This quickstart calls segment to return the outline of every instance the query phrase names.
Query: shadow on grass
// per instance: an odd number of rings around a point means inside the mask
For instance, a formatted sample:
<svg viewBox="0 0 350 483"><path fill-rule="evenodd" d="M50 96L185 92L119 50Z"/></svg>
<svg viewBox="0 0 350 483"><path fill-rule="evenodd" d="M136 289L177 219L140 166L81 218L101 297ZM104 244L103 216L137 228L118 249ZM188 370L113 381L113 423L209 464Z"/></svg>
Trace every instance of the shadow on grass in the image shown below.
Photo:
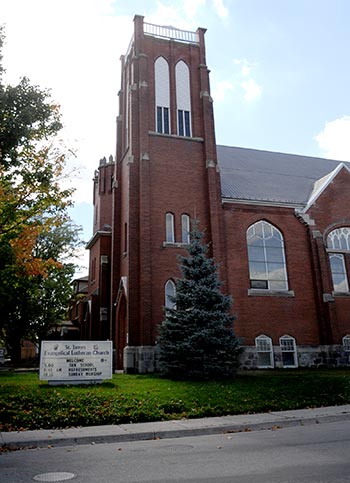
<svg viewBox="0 0 350 483"><path fill-rule="evenodd" d="M86 383L76 384L78 383L71 384L67 383L57 384L50 384L47 382L41 382L38 387L40 391L46 391L54 389L63 389L61 388L70 389L79 389L80 391L85 389L90 391L92 388L111 389L116 389L119 385L115 382L111 382L107 381L109 382L104 382L100 383L96 382Z"/></svg>

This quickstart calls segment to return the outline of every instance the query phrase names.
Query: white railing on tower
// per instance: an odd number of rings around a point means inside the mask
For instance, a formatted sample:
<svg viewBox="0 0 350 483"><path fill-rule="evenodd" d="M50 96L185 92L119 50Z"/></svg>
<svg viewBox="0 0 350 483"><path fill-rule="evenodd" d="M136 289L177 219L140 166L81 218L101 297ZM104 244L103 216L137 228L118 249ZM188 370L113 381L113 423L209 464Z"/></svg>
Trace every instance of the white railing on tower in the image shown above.
<svg viewBox="0 0 350 483"><path fill-rule="evenodd" d="M161 26L153 24L147 23L143 23L144 30L144 34L177 41L189 43L199 43L199 36L197 32L182 30L169 26ZM132 36L125 57L127 58L130 52L134 42L134 36Z"/></svg>
<svg viewBox="0 0 350 483"><path fill-rule="evenodd" d="M198 34L195 32L187 31L174 28L170 26L161 26L153 24L148 23L144 23L144 33L150 35L179 41L191 43L199 43Z"/></svg>

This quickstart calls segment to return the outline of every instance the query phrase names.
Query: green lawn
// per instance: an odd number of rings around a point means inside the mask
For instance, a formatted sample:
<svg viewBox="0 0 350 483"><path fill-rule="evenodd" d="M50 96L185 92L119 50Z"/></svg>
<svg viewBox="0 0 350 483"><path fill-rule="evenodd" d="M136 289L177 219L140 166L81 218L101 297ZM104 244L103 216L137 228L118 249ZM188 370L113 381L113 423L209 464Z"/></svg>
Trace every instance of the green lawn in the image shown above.
<svg viewBox="0 0 350 483"><path fill-rule="evenodd" d="M282 371L246 372L230 382L198 382L172 381L153 376L115 374L112 380L93 386L50 386L45 382L39 381L37 373L19 373L7 371L0 372L0 430L6 431L65 427L152 421L186 418L194 418L246 413L254 413L271 411L332 405L350 404L350 370L316 371L306 370Z"/></svg>

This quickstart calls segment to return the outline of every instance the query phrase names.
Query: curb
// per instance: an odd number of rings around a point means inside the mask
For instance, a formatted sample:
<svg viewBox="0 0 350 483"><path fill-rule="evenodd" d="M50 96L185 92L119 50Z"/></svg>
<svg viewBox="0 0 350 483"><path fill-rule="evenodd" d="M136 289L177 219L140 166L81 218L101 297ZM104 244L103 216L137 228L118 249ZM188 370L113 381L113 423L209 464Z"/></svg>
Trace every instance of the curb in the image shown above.
<svg viewBox="0 0 350 483"><path fill-rule="evenodd" d="M343 421L350 421L350 405L269 413L217 417L198 419L188 419L120 425L95 426L57 430L46 430L15 432L0 432L0 447L3 451L28 448L70 446L88 444L117 443L172 438L255 431L264 430L275 430L284 428Z"/></svg>

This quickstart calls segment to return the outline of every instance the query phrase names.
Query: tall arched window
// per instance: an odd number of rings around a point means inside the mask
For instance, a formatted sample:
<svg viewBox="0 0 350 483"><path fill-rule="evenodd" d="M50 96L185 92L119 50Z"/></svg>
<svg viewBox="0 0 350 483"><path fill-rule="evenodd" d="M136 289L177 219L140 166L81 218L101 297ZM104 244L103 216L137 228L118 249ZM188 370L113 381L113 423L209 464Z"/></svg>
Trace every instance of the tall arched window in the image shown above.
<svg viewBox="0 0 350 483"><path fill-rule="evenodd" d="M190 219L189 215L185 214L182 214L181 217L182 237L182 243L190 244Z"/></svg>
<svg viewBox="0 0 350 483"><path fill-rule="evenodd" d="M168 308L173 308L177 307L172 297L175 297L176 293L176 287L174 282L170 279L166 282L165 287L165 307Z"/></svg>
<svg viewBox="0 0 350 483"><path fill-rule="evenodd" d="M279 230L269 223L265 221L259 221L249 227L247 231L248 258L249 262L250 284L251 288L259 289L280 290L288 290L288 284L285 257L283 236Z"/></svg>
<svg viewBox="0 0 350 483"><path fill-rule="evenodd" d="M170 106L169 73L169 67L167 61L163 57L159 57L155 62L155 84L156 126L156 132L160 133L169 134L170 132Z"/></svg>
<svg viewBox="0 0 350 483"><path fill-rule="evenodd" d="M191 108L190 85L190 78L188 66L186 65L184 61L179 61L176 65L175 71L176 81L176 100L177 108L178 136L191 136Z"/></svg>
<svg viewBox="0 0 350 483"><path fill-rule="evenodd" d="M349 292L349 281L350 259L350 227L341 227L332 231L328 234L327 241L332 278L334 291L337 292L344 293ZM345 262L347 258L349 262Z"/></svg>
<svg viewBox="0 0 350 483"><path fill-rule="evenodd" d="M174 215L171 213L166 213L166 242L173 243L174 243L175 239L174 232Z"/></svg>

